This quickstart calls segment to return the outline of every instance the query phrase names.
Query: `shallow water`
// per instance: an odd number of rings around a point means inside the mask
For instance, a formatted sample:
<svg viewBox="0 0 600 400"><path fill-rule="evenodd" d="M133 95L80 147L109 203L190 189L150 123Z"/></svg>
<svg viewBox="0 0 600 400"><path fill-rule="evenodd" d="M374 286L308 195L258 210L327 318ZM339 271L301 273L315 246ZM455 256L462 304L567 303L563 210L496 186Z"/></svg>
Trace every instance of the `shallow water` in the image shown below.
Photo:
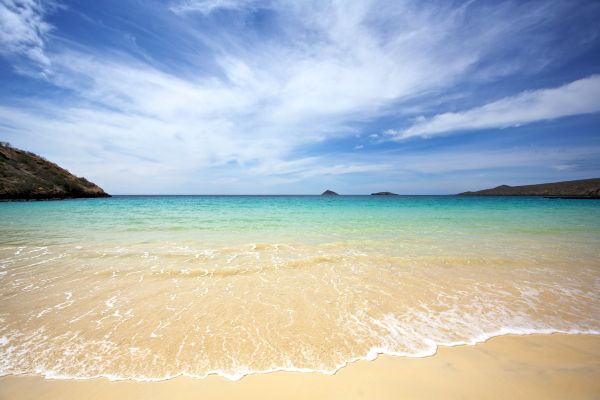
<svg viewBox="0 0 600 400"><path fill-rule="evenodd" d="M101 376L118 379L163 379L183 374L198 377L217 372L233 380L249 373L284 369L332 372L350 361L383 353L417 357L432 354L439 345L469 344L506 333L600 332L600 202L533 198L481 198L430 196L400 197L220 196L122 197L54 202L0 203L0 373L5 374L36 373L52 377L83 378Z"/></svg>

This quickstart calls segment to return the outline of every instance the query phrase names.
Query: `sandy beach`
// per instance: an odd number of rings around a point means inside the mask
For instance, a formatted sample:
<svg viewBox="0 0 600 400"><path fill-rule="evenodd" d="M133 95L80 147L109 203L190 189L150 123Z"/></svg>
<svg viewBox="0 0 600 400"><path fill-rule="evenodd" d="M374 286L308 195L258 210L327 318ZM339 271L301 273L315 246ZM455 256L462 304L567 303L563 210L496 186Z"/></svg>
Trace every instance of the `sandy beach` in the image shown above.
<svg viewBox="0 0 600 400"><path fill-rule="evenodd" d="M0 366L1 399L166 398L248 398L252 393L261 398L398 398L399 394L409 398L551 398L590 398L600 393L595 379L600 373L600 210L591 203L554 202L548 199L489 199L449 197L399 197L384 201L368 196L316 197L240 196L224 197L124 197L76 202L9 203L0 209L6 223L0 227Z"/></svg>
<svg viewBox="0 0 600 400"><path fill-rule="evenodd" d="M503 399L600 399L600 0L501 1L283 0L0 0L0 400L394 399Z"/></svg>
<svg viewBox="0 0 600 400"><path fill-rule="evenodd" d="M36 376L9 376L0 378L0 398L14 400L37 399L171 399L225 398L230 399L400 399L507 399L600 399L600 335L548 335L509 336L497 337L479 345L440 348L436 355L424 358L411 358L383 356L374 361L360 361L343 368L332 376L316 373L284 372L250 375L238 381L230 381L218 376L211 376L205 379L192 379L183 377L157 382L111 381L104 379L80 380L49 380Z"/></svg>

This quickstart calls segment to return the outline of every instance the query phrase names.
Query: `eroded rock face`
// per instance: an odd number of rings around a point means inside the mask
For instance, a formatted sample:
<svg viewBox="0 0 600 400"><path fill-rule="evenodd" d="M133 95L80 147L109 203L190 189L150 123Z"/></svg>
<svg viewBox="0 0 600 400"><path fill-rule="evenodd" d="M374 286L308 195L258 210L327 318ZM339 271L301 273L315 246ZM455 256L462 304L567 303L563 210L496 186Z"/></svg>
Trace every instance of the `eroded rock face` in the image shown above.
<svg viewBox="0 0 600 400"><path fill-rule="evenodd" d="M460 195L485 196L538 196L561 197L569 197L596 198L600 197L600 178L589 179L548 183L531 185L515 186L502 185L495 188L478 191L460 193Z"/></svg>
<svg viewBox="0 0 600 400"><path fill-rule="evenodd" d="M325 191L320 195L329 196L336 196L339 194L335 192L330 190L327 190Z"/></svg>
<svg viewBox="0 0 600 400"><path fill-rule="evenodd" d="M53 163L33 153L14 148L3 141L0 145L0 200L34 200L102 197L111 197L103 189L82 177L76 177L68 171Z"/></svg>
<svg viewBox="0 0 600 400"><path fill-rule="evenodd" d="M370 195L375 196L397 196L397 194L390 192L377 192Z"/></svg>

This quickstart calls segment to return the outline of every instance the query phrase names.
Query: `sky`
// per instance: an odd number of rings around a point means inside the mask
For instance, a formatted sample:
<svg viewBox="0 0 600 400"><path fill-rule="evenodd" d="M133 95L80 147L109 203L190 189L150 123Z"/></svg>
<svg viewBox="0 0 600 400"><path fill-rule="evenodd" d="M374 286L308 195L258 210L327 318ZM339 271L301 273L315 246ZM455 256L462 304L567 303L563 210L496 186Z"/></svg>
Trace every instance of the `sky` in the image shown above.
<svg viewBox="0 0 600 400"><path fill-rule="evenodd" d="M40 155L96 183L112 194L317 194L329 188L343 194L367 194L378 190L404 194L449 194L490 187L600 177L600 1L455 1L203 0L43 0L0 0L0 140Z"/></svg>

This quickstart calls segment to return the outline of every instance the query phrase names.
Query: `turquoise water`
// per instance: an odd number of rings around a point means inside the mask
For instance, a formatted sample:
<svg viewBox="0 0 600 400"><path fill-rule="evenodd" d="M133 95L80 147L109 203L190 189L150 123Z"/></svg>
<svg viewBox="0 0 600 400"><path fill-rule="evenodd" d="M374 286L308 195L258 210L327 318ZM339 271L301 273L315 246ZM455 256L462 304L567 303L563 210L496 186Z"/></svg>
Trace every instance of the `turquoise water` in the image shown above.
<svg viewBox="0 0 600 400"><path fill-rule="evenodd" d="M182 241L197 241L209 244L270 242L274 240L295 240L319 243L337 240L378 240L391 236L398 238L436 237L451 240L482 235L526 235L559 236L574 235L583 240L600 241L600 201L566 200L529 197L511 197L402 196L392 197L354 196L325 197L321 196L117 196L109 199L88 199L61 201L0 203L0 237L2 243L9 244L40 242L67 243L75 241L109 241L142 242L155 240Z"/></svg>
<svg viewBox="0 0 600 400"><path fill-rule="evenodd" d="M217 373L233 380L248 374L280 370L333 372L355 359L371 359L378 354L418 357L434 354L438 346L472 345L497 335L540 333L600 334L600 201L569 200L522 197L401 196L395 197L349 196L118 196L107 199L0 203L0 374L40 374L56 378L167 379L181 374L198 378Z"/></svg>

